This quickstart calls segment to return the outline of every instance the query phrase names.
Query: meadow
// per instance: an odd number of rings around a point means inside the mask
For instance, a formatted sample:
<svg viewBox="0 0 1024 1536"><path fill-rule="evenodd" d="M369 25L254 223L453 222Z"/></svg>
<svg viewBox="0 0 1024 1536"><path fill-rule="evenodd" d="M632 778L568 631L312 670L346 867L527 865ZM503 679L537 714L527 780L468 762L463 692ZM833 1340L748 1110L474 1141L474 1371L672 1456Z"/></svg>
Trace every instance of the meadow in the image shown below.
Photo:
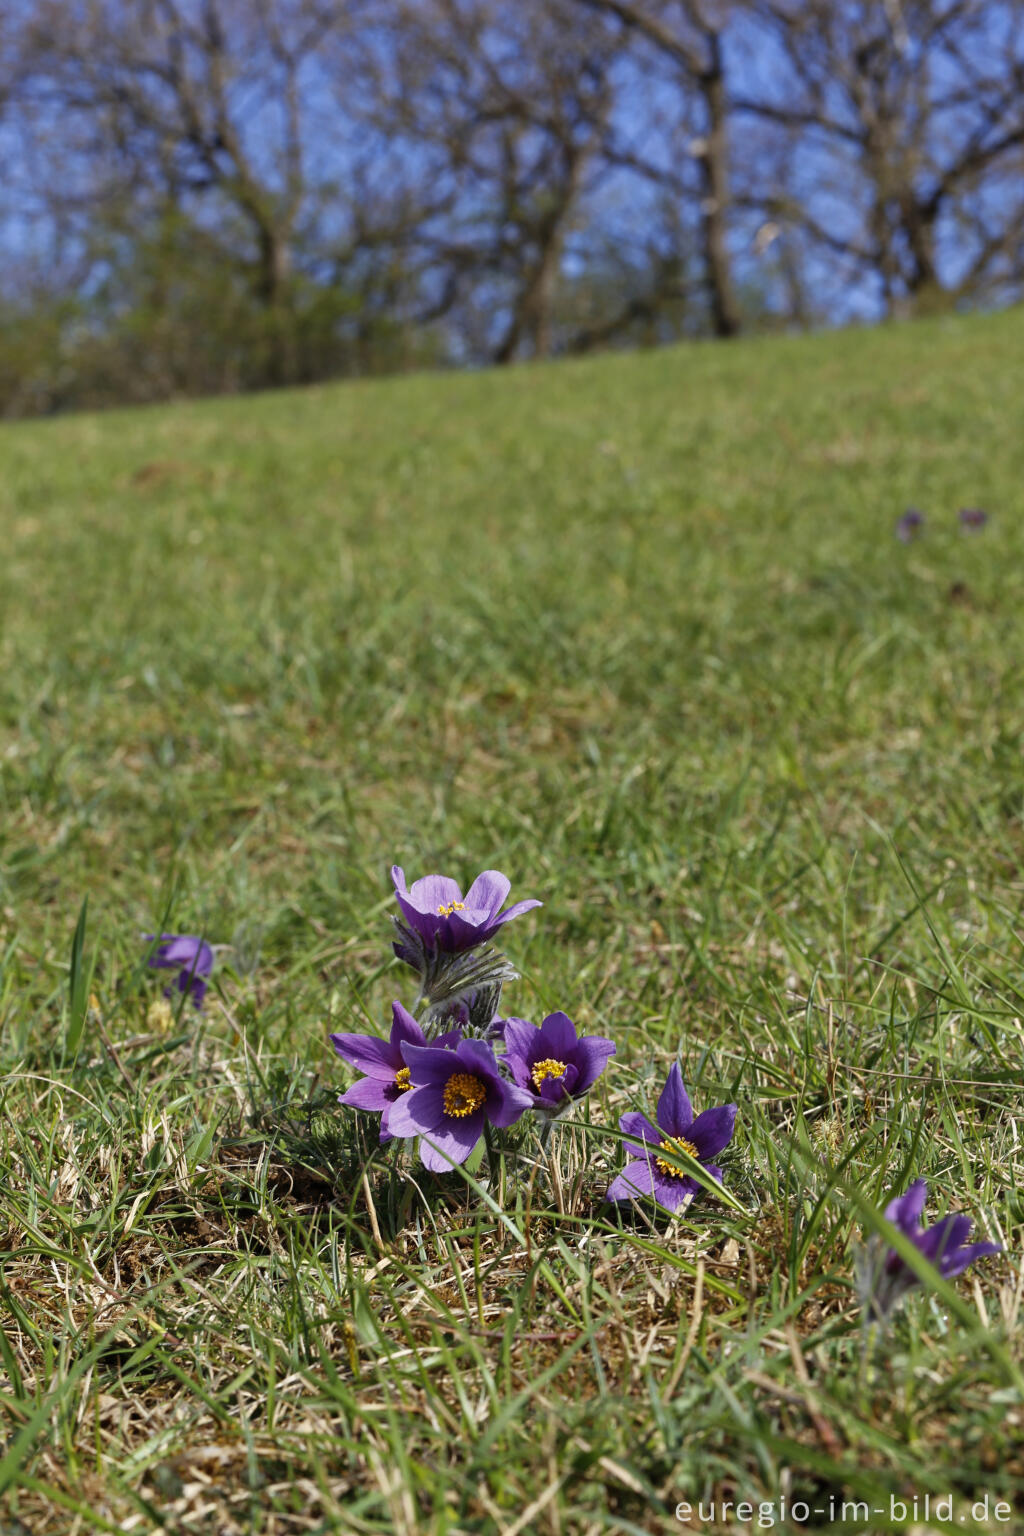
<svg viewBox="0 0 1024 1536"><path fill-rule="evenodd" d="M723 1502L764 1504L780 1528L909 1529L912 1499L951 1497L961 1530L1024 1523L1024 1198L1018 1124L1024 1093L1024 773L1024 311L860 332L706 345L503 371L399 379L0 427L0 1420L0 1530L7 1536L77 1533L650 1533L690 1528L741 1530ZM545 904L504 929L503 948L520 973L503 1007L533 1021L556 1009L617 1043L617 1055L556 1143L559 1190L531 1165L433 1178L336 1099L355 1077L326 1042L330 1031L386 1032L391 1001L416 990L390 951L391 865L468 880L490 866ZM622 1159L618 1114L652 1106L675 1060L698 1107L737 1102L736 1134L721 1160L729 1202L705 1193L680 1217L603 1200ZM880 1337L865 1330L855 1266L887 1197L927 1178L930 1219L961 1209L1004 1250L945 1287L918 1286ZM142 934L199 933L222 950L205 1007L160 1018ZM926 522L905 545L895 522L912 503ZM986 508L984 528L961 528L962 506Z"/></svg>

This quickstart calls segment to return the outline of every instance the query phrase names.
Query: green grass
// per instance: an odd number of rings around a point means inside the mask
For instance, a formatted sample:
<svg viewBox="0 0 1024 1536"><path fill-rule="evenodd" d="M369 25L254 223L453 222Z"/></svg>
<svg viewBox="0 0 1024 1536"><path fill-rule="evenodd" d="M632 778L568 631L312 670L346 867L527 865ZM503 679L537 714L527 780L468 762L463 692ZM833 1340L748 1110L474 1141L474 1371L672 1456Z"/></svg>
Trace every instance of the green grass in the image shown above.
<svg viewBox="0 0 1024 1536"><path fill-rule="evenodd" d="M407 379L0 429L0 1180L2 1531L530 1533L674 1530L677 1502L863 1499L884 1508L926 1493L1024 1506L1022 1292L1024 648L1024 312L890 330L701 347L498 373ZM334 1102L351 1076L324 1041L329 1029L384 1028L390 1000L414 991L387 951L391 862L468 877L493 864L546 904L505 931L522 980L505 994L508 1011L535 1018L556 1007L620 1043L614 1065L558 1147L563 1211L537 1169L505 1170L504 1188L441 1179L374 1151L368 1126ZM652 1101L677 1055L698 1107L734 1097L742 1109L725 1176L745 1215L705 1196L682 1221L611 1216L600 1198L618 1159L617 1114ZM962 1207L1007 1250L940 1294L914 1296L880 1345L866 1348L853 1278L856 1247L888 1190L927 1177L931 1215ZM206 1013L155 1028L139 936L158 926L229 944ZM926 534L903 548L892 528L908 502L927 510ZM987 506L989 527L961 535L959 506Z"/></svg>

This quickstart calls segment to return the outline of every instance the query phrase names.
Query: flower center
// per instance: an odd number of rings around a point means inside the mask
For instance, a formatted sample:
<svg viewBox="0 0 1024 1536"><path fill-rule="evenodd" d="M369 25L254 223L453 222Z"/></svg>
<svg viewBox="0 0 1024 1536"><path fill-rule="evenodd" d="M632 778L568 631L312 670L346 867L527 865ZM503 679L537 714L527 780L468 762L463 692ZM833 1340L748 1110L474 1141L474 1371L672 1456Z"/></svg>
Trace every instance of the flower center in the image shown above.
<svg viewBox="0 0 1024 1536"><path fill-rule="evenodd" d="M563 1077L567 1069L566 1063L552 1058L547 1058L536 1063L532 1069L531 1076L536 1089L539 1090L544 1080L550 1077L557 1078Z"/></svg>
<svg viewBox="0 0 1024 1536"><path fill-rule="evenodd" d="M437 914L443 916L448 916L455 912L465 908L465 903L459 900L455 900L447 904L440 904L437 909Z"/></svg>
<svg viewBox="0 0 1024 1536"><path fill-rule="evenodd" d="M694 1144L684 1138L665 1137L659 1145L675 1154L684 1153L694 1158L698 1158L698 1150ZM670 1177L683 1178L688 1176L682 1168L673 1165L661 1158L655 1157L655 1165L662 1174Z"/></svg>
<svg viewBox="0 0 1024 1536"><path fill-rule="evenodd" d="M404 1066L397 1071L394 1082L395 1088L400 1092L409 1091L412 1087L410 1071L408 1067Z"/></svg>
<svg viewBox="0 0 1024 1536"><path fill-rule="evenodd" d="M444 1090L443 1099L444 1114L461 1119L477 1110L486 1098L486 1088L479 1078L472 1074L462 1072L451 1075Z"/></svg>

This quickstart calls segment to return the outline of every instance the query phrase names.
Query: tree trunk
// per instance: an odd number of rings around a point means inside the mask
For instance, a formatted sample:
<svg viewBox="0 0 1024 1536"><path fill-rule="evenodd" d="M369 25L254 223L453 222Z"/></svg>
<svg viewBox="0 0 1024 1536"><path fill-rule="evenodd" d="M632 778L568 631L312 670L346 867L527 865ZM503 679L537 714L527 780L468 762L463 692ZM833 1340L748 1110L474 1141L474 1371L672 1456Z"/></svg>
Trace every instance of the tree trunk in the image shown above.
<svg viewBox="0 0 1024 1536"><path fill-rule="evenodd" d="M703 179L703 241L707 283L714 331L717 336L727 338L736 335L741 327L741 318L733 284L727 237L727 215L729 204L728 175L728 136L726 91L720 39L717 33L709 32L707 36L710 60L700 79L708 120L707 139L700 160Z"/></svg>
<svg viewBox="0 0 1024 1536"><path fill-rule="evenodd" d="M268 344L267 367L268 375L267 382L272 386L282 386L294 381L296 370L295 348L288 302L288 292L291 263L291 252L286 236L262 223L258 231L259 255L256 288L267 317Z"/></svg>

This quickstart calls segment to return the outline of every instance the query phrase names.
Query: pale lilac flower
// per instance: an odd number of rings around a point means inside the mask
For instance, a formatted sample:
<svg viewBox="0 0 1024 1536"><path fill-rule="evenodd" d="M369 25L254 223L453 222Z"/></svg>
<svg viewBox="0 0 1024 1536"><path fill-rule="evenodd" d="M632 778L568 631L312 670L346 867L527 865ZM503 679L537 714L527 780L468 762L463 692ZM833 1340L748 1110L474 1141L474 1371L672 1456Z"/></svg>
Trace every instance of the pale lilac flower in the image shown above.
<svg viewBox="0 0 1024 1536"><path fill-rule="evenodd" d="M499 871L489 870L479 875L464 896L458 884L448 876L432 875L417 880L407 889L403 870L395 865L391 871L397 899L406 922L426 944L444 952L456 953L486 943L506 922L542 904L537 899L526 899L501 912L510 889L510 880ZM395 946L400 958L406 957Z"/></svg>

